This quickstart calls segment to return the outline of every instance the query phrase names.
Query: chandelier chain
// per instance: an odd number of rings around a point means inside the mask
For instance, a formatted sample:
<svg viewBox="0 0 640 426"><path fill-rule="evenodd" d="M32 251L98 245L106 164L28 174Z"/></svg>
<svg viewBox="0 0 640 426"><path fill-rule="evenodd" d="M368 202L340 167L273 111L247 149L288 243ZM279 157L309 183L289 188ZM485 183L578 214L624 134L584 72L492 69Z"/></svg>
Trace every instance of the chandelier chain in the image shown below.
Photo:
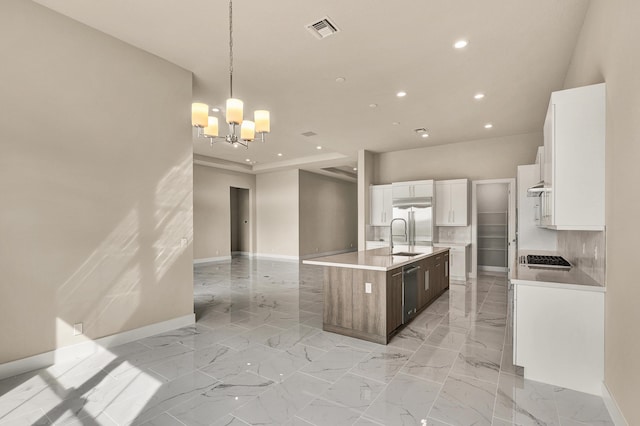
<svg viewBox="0 0 640 426"><path fill-rule="evenodd" d="M230 55L229 62L230 84L230 98L233 98L233 35L232 12L232 0L230 0L229 3L229 49Z"/></svg>

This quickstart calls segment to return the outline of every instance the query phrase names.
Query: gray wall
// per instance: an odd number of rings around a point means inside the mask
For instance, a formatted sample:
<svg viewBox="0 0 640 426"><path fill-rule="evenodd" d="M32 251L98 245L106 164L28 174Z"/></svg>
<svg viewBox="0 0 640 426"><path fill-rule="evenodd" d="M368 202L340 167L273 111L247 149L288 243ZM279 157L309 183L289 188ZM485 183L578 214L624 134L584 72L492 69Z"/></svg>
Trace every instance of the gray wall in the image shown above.
<svg viewBox="0 0 640 426"><path fill-rule="evenodd" d="M299 181L299 198L300 202L299 215L300 256L305 257L315 254L356 249L358 236L357 227L357 185L354 183L300 170Z"/></svg>
<svg viewBox="0 0 640 426"><path fill-rule="evenodd" d="M444 180L448 179L465 178L473 180L516 177L517 166L523 164L532 164L535 160L537 147L543 144L542 132L531 133L506 137L456 143L452 144L377 154L375 160L374 183L378 184L425 179Z"/></svg>
<svg viewBox="0 0 640 426"><path fill-rule="evenodd" d="M265 256L299 258L299 169L256 175L256 202L259 207L257 221L257 254Z"/></svg>
<svg viewBox="0 0 640 426"><path fill-rule="evenodd" d="M0 69L0 97L3 107L0 117L0 318L0 364L87 340L94 339L193 313L192 276L192 150L189 120L191 97L191 74L183 69L30 2L22 0L3 0L0 4L0 50L3 60ZM83 322L85 336L72 336L72 324Z"/></svg>
<svg viewBox="0 0 640 426"><path fill-rule="evenodd" d="M640 37L640 3L636 0L592 0L578 42L565 82L566 89L606 81L607 87L606 172L606 280L607 284L605 330L605 383L620 407L630 425L640 424L640 405L637 400L640 393L640 331L640 310L637 305L640 298L640 287L637 276L637 245L640 240L640 229L637 224L640 213L640 192L636 189L640 178L638 163L640 156L640 50L635 43Z"/></svg>
<svg viewBox="0 0 640 426"><path fill-rule="evenodd" d="M255 252L255 232L256 214L255 207L256 177L250 174L234 172L195 164L194 169L194 191L193 212L194 234L194 260L199 260L230 257L231 253L231 234L230 230L231 218L230 192L232 187L249 189L249 219L250 229L249 242L250 252Z"/></svg>

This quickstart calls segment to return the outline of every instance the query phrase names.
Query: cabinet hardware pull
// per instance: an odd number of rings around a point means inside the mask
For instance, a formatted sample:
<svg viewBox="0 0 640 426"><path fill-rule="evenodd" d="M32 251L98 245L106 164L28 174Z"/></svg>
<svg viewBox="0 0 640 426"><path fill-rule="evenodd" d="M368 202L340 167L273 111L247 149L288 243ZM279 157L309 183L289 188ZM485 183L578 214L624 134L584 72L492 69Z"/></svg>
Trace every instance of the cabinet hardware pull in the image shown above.
<svg viewBox="0 0 640 426"><path fill-rule="evenodd" d="M396 277L397 276L402 275L402 272L398 272L400 273L393 274L392 277Z"/></svg>

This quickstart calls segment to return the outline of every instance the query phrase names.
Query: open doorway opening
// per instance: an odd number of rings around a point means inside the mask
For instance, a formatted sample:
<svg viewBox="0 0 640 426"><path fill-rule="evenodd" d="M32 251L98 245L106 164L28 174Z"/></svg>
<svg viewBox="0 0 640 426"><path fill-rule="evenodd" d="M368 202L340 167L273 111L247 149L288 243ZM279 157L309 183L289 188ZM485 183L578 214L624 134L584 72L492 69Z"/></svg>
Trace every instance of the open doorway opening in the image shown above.
<svg viewBox="0 0 640 426"><path fill-rule="evenodd" d="M250 202L249 189L232 187L230 189L230 210L231 256L249 255L251 251L250 246L250 225L249 221L250 217Z"/></svg>
<svg viewBox="0 0 640 426"><path fill-rule="evenodd" d="M472 208L472 276L476 277L478 273L505 273L510 275L510 267L513 263L515 258L515 179L498 179L494 180L473 181Z"/></svg>

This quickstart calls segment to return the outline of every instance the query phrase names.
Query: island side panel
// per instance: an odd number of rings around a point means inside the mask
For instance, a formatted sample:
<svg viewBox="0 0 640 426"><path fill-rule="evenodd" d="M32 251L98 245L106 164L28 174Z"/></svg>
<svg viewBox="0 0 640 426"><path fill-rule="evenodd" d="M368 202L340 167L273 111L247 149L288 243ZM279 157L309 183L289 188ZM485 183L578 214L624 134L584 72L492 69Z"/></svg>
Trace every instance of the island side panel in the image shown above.
<svg viewBox="0 0 640 426"><path fill-rule="evenodd" d="M330 267L325 267L324 276L324 314L323 321L325 325L331 325L349 329L353 328L353 306L352 269L348 268Z"/></svg>
<svg viewBox="0 0 640 426"><path fill-rule="evenodd" d="M362 332L378 336L382 339L386 339L386 272L358 269L353 270L353 328ZM369 283L371 288L371 293L366 293L367 283Z"/></svg>

